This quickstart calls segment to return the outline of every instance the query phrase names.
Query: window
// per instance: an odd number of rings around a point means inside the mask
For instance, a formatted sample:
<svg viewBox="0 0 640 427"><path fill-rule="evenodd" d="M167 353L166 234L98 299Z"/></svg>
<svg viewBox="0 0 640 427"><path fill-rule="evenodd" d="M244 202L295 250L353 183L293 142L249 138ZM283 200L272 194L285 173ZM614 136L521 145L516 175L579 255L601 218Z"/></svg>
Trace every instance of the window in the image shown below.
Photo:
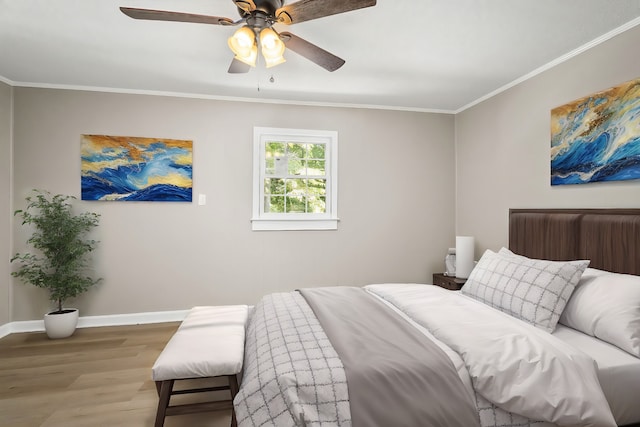
<svg viewBox="0 0 640 427"><path fill-rule="evenodd" d="M254 127L254 168L253 211L252 226L253 230L326 230L337 229L337 132Z"/></svg>

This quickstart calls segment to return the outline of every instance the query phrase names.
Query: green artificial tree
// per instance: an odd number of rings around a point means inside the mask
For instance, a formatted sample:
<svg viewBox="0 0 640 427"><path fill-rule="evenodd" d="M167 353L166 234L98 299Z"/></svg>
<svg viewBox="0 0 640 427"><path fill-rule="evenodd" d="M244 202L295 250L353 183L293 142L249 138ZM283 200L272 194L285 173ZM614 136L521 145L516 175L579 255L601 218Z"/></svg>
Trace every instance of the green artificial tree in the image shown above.
<svg viewBox="0 0 640 427"><path fill-rule="evenodd" d="M85 237L99 222L99 214L88 212L73 214L71 202L75 197L61 194L53 195L46 191L34 190L33 195L26 197L27 207L23 210L18 210L13 214L22 217L22 224L35 226L34 232L27 241L39 254L25 253L18 253L10 260L20 262L19 270L10 273L24 282L48 290L50 300L56 304L57 310L51 314L64 313L63 306L66 300L77 296L86 291L101 280L86 275L88 260L87 255L94 250L98 242Z"/></svg>

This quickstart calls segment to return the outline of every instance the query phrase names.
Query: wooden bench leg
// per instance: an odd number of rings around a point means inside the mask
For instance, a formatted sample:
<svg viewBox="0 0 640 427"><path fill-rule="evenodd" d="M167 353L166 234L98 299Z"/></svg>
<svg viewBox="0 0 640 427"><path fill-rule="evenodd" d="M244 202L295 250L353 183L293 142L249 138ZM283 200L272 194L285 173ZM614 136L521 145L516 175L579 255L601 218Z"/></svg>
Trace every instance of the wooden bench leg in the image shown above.
<svg viewBox="0 0 640 427"><path fill-rule="evenodd" d="M237 423L235 411L233 404L233 401L238 392L239 389L237 381L237 376L235 375L229 375L228 378L229 385L231 396L231 400L232 406L231 410L232 414L231 427L237 427Z"/></svg>
<svg viewBox="0 0 640 427"><path fill-rule="evenodd" d="M159 399L155 423L155 427L163 427L166 414L167 408L169 404L172 391L174 383L174 380L167 380L163 381L157 381L156 386L159 392Z"/></svg>
<svg viewBox="0 0 640 427"><path fill-rule="evenodd" d="M174 392L173 387L176 380L164 380L155 382L159 398L155 423L155 427L163 427L165 419L167 415L173 415L211 410L231 409L232 414L231 427L237 427L237 421L233 404L233 401L239 390L239 386L237 380L237 375L227 375L228 386L224 386L179 390ZM211 391L219 391L222 390L230 390L230 399L221 401L186 404L170 406L170 399L173 394L184 394Z"/></svg>

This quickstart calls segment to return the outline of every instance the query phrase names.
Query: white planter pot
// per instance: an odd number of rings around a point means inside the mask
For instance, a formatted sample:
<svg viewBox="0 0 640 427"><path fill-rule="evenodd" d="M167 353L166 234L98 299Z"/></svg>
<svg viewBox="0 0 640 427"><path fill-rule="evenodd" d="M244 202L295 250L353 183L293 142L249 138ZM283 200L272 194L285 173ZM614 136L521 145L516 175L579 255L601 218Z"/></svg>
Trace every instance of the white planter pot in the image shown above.
<svg viewBox="0 0 640 427"><path fill-rule="evenodd" d="M70 308L63 309L64 313L49 313L44 316L45 331L50 339L55 339L70 337L74 332L78 323L79 311L78 309Z"/></svg>

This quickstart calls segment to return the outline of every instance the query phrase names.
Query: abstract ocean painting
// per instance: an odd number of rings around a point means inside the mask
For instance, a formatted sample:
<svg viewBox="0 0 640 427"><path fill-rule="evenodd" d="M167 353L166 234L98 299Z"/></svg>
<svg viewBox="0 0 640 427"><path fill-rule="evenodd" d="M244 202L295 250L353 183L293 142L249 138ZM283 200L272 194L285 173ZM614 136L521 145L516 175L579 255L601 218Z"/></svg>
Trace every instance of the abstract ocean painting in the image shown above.
<svg viewBox="0 0 640 427"><path fill-rule="evenodd" d="M614 181L640 179L640 78L603 91L599 92L551 110L551 185L577 184L601 181Z"/></svg>
<svg viewBox="0 0 640 427"><path fill-rule="evenodd" d="M192 141L182 140L96 135L82 135L81 142L81 200L157 201L192 202L192 168L193 158Z"/></svg>

